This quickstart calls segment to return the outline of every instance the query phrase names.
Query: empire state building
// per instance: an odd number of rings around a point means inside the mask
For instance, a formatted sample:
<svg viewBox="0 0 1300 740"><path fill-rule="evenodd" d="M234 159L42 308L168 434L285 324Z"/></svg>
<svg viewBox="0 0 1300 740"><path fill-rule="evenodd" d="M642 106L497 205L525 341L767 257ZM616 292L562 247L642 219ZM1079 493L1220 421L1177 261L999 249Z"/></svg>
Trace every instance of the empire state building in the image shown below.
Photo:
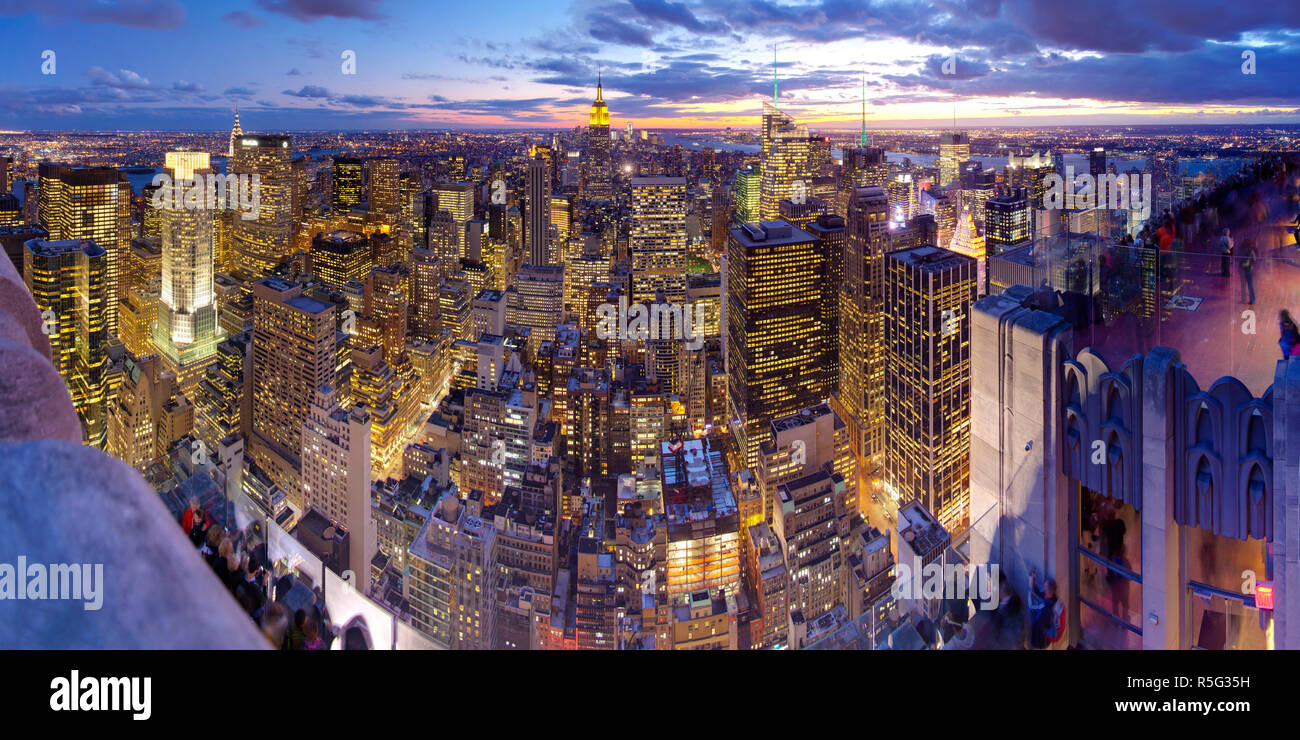
<svg viewBox="0 0 1300 740"><path fill-rule="evenodd" d="M610 117L607 105L603 99L603 90L598 76L597 96L591 107L587 137L587 178L586 197L591 200L613 200L610 166Z"/></svg>

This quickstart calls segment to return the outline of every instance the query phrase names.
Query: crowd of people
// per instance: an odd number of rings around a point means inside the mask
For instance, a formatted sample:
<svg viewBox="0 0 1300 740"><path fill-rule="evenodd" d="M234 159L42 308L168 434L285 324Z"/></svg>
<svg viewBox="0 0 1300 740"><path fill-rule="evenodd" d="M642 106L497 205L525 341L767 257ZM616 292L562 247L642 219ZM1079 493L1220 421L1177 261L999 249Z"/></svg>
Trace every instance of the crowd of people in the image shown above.
<svg viewBox="0 0 1300 740"><path fill-rule="evenodd" d="M1117 311L1141 293L1141 286L1156 281L1162 290L1173 293L1177 288L1177 278L1190 260L1205 260L1208 274L1231 280L1234 270L1241 283L1235 294L1237 303L1253 306L1256 302L1256 276L1259 258L1287 259L1295 255L1290 250L1300 248L1300 198L1296 176L1300 163L1294 154L1265 156L1192 198L1176 202L1148 220L1135 237L1127 234L1100 254L1100 296L1108 298ZM1288 342L1287 330L1295 325L1284 310L1279 320L1284 358L1300 352L1300 337ZM1154 276L1143 273L1143 249L1157 253ZM1105 321L1099 310L1095 321ZM1283 221L1289 228L1276 228Z"/></svg>
<svg viewBox="0 0 1300 740"><path fill-rule="evenodd" d="M320 587L311 588L311 602L304 607L290 608L283 597L292 590L297 578L293 573L284 573L278 577L268 568L267 549L264 542L253 544L255 538L243 530L230 530L215 521L202 507L198 499L191 499L179 522L201 556L240 606L258 626L272 647L283 650L327 650L340 638L330 622ZM341 649L370 649L369 639L363 624L351 624L342 629Z"/></svg>
<svg viewBox="0 0 1300 740"><path fill-rule="evenodd" d="M1157 279L1164 290L1172 290L1181 262L1196 254L1206 260L1212 274L1231 279L1234 268L1241 281L1238 301L1246 306L1256 304L1255 273L1260 255L1289 260L1300 247L1300 192L1296 189L1300 158L1294 154L1265 156L1192 198L1177 202L1149 220L1136 236L1127 235L1098 254L1100 283L1077 279L1073 291L1054 291L1045 281L1033 297L1041 308L1061 310L1078 325L1106 321L1100 301L1072 308L1069 298L1081 296L1087 301L1104 296L1120 306L1138 295L1141 286ZM1058 599L1055 580L1042 580L1036 571L1031 574L1027 605L1002 575L997 608L967 619L968 604L957 604L942 618L942 631L947 649L982 648L1014 649L1024 646L1042 650L1061 640L1065 631L1064 606ZM1123 570L1133 568L1126 544L1124 520L1108 501L1090 508L1085 501L1083 540L1116 569L1089 564L1086 569L1089 591L1099 594L1114 615L1131 620L1130 582ZM1300 356L1300 326L1285 308L1279 312L1279 343L1283 358ZM1158 252L1154 274L1144 273L1143 249ZM1086 277L1087 268L1075 271Z"/></svg>

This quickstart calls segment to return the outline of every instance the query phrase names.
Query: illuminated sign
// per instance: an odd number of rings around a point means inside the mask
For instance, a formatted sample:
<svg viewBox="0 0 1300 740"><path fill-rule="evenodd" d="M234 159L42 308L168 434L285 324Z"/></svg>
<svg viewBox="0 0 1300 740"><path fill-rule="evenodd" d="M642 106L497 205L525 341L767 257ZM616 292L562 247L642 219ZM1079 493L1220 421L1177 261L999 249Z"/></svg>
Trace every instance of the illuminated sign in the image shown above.
<svg viewBox="0 0 1300 740"><path fill-rule="evenodd" d="M1261 610L1274 610L1274 588L1271 582L1257 581L1255 587L1255 596L1257 608Z"/></svg>

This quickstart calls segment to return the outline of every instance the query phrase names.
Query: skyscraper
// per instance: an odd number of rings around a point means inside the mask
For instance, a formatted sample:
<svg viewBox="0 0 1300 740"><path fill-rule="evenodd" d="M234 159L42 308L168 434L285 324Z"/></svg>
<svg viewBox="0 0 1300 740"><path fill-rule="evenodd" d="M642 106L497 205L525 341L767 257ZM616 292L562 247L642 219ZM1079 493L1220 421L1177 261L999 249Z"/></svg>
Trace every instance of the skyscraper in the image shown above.
<svg viewBox="0 0 1300 740"><path fill-rule="evenodd" d="M131 186L122 174L111 168L75 168L42 164L39 168L39 223L49 232L49 240L90 240L105 252L104 275L104 315L105 327L110 337L117 337L119 304L125 295L121 287L128 258L131 234Z"/></svg>
<svg viewBox="0 0 1300 740"><path fill-rule="evenodd" d="M165 453L176 440L192 431L194 418L193 405L179 390L174 372L168 369L156 354L140 358L126 357L122 383L115 397L108 405L106 451L136 468L141 468Z"/></svg>
<svg viewBox="0 0 1300 740"><path fill-rule="evenodd" d="M229 144L227 156L233 159L236 149L236 143L243 135L243 131L240 122L238 110L238 105L236 105L234 122L229 137Z"/></svg>
<svg viewBox="0 0 1300 740"><path fill-rule="evenodd" d="M373 158L366 161L368 184L368 205L371 212L385 215L390 222L395 221L400 212L399 203L399 167L397 159L387 158ZM395 228L397 223L388 224Z"/></svg>
<svg viewBox="0 0 1300 740"><path fill-rule="evenodd" d="M939 186L947 186L955 180L959 181L962 164L970 160L970 144L967 132L952 131L942 133L940 138L939 171Z"/></svg>
<svg viewBox="0 0 1300 740"><path fill-rule="evenodd" d="M551 240L551 188L550 165L547 159L539 153L529 160L528 165L526 187L526 216L525 243L530 263L537 266L559 264L559 260L555 259L555 247Z"/></svg>
<svg viewBox="0 0 1300 740"><path fill-rule="evenodd" d="M252 384L252 437L249 450L255 462L279 485L294 496L300 489L300 458L302 450L302 429L317 388L333 384L337 358L335 307L302 294L302 286L279 278L265 278L254 285Z"/></svg>
<svg viewBox="0 0 1300 740"><path fill-rule="evenodd" d="M773 506L773 532L784 541L787 566L791 576L787 593L789 618L793 623L810 622L827 613L842 601L841 588L845 543L849 534L846 484L844 476L824 468L777 486ZM803 648L803 644L792 644L795 649Z"/></svg>
<svg viewBox="0 0 1300 740"><path fill-rule="evenodd" d="M681 303L685 297L687 182L683 177L640 177L632 179L632 223L629 239L632 261L632 302L646 302L655 300L657 290L664 290L664 299L671 303Z"/></svg>
<svg viewBox="0 0 1300 740"><path fill-rule="evenodd" d="M847 218L848 204L855 188L868 186L885 187L888 173L888 169L884 149L876 147L863 147L849 148L844 151L836 204L836 215Z"/></svg>
<svg viewBox="0 0 1300 740"><path fill-rule="evenodd" d="M950 531L964 530L969 516L971 413L970 382L970 310L976 291L976 260L944 249L924 246L889 253L885 258L885 405L886 437L884 481L886 489L902 504L917 498Z"/></svg>
<svg viewBox="0 0 1300 740"><path fill-rule="evenodd" d="M411 285L411 314L410 330L415 337L426 340L431 340L437 336L439 328L439 290L442 274L442 267L437 254L431 250L417 247L410 251Z"/></svg>
<svg viewBox="0 0 1300 740"><path fill-rule="evenodd" d="M770 153L774 136L777 132L794 126L793 118L787 114L781 113L776 105L764 102L762 110L761 123L760 152L761 160L765 161Z"/></svg>
<svg viewBox="0 0 1300 740"><path fill-rule="evenodd" d="M208 367L198 385L192 401L195 407L194 432L209 448L215 450L223 437L237 433L248 437L251 423L251 396L245 392L246 388L251 337L250 333L245 332L226 339L218 345L215 359Z"/></svg>
<svg viewBox="0 0 1300 740"><path fill-rule="evenodd" d="M103 448L106 437L106 399L109 338L107 332L108 256L105 250L89 239L53 241L35 238L27 242L23 268L24 280L48 329L52 362L66 382L82 425L85 443Z"/></svg>
<svg viewBox="0 0 1300 740"><path fill-rule="evenodd" d="M756 222L759 218L759 208L762 176L760 170L755 169L751 166L737 172L734 185L734 194L736 221L740 223Z"/></svg>
<svg viewBox="0 0 1300 740"><path fill-rule="evenodd" d="M886 190L888 198L888 217L890 222L901 225L919 214L919 206L916 185L910 173L900 173L886 184Z"/></svg>
<svg viewBox="0 0 1300 740"><path fill-rule="evenodd" d="M138 357L155 353L152 343L152 326L158 317L158 308L161 291L162 257L161 241L157 238L140 238L132 240L123 282L123 301L119 305L119 336L128 352Z"/></svg>
<svg viewBox="0 0 1300 740"><path fill-rule="evenodd" d="M1089 166L1090 174L1094 177L1107 173L1107 155L1104 147L1099 146L1093 148L1089 153Z"/></svg>
<svg viewBox="0 0 1300 740"><path fill-rule="evenodd" d="M356 158L335 156L333 160L332 193L331 204L335 215L345 216L355 207L361 205L363 193L363 160Z"/></svg>
<svg viewBox="0 0 1300 740"><path fill-rule="evenodd" d="M884 447L883 266L883 256L890 248L886 195L880 187L855 188L847 207L848 215L844 240L843 278L838 287L838 312L839 376L835 407L848 427L851 445L857 456L859 472L866 474L875 469Z"/></svg>
<svg viewBox="0 0 1300 740"><path fill-rule="evenodd" d="M823 307L822 314L827 336L831 339L828 349L826 371L833 393L838 386L840 376L839 365L839 317L842 300L839 290L844 277L844 266L846 239L846 224L844 219L838 215L822 214L804 226L804 230L816 237L828 261L827 268L828 289L823 292Z"/></svg>
<svg viewBox="0 0 1300 740"><path fill-rule="evenodd" d="M334 389L328 385L316 388L302 429L302 494L304 510L315 508L334 524L343 526L349 532L349 552L347 566L363 584L368 581L371 561L377 547L377 536L371 514L370 487L370 417L365 408L345 409L338 403Z"/></svg>
<svg viewBox="0 0 1300 740"><path fill-rule="evenodd" d="M1026 244L1030 241L1030 208L1026 188L1016 187L991 198L985 203L985 219L986 247L989 254L996 255Z"/></svg>
<svg viewBox="0 0 1300 740"><path fill-rule="evenodd" d="M781 201L789 199L801 203L812 197L812 174L809 168L809 139L806 126L794 123L791 119L783 116L781 125L773 127L769 138L764 138L767 150L762 162L762 174L759 216L765 220L777 219L780 215L779 205Z"/></svg>
<svg viewBox="0 0 1300 740"><path fill-rule="evenodd" d="M463 483L466 489L483 491L491 501L499 499L507 487L521 487L529 461L530 442L536 421L536 409L519 390L475 388L465 392L464 423L462 438L462 454L465 460Z"/></svg>
<svg viewBox="0 0 1300 740"><path fill-rule="evenodd" d="M1051 156L1045 152L1025 156L1009 155L1005 172L1007 184L1012 187L1022 187L1026 190L1029 210L1043 208L1047 191L1046 176L1056 173Z"/></svg>
<svg viewBox="0 0 1300 740"><path fill-rule="evenodd" d="M7 156L0 156L0 194L7 194L11 192L13 181L13 172L14 158Z"/></svg>
<svg viewBox="0 0 1300 740"><path fill-rule="evenodd" d="M462 181L466 179L467 172L466 169L466 157L462 154L451 154L448 159L448 170L450 178L455 181Z"/></svg>
<svg viewBox="0 0 1300 740"><path fill-rule="evenodd" d="M180 390L189 397L212 359L223 334L218 324L214 285L214 214L206 202L196 207L193 202L177 203L173 201L160 211L162 247L161 275L162 282L153 342L167 367L175 374ZM195 177L211 173L207 152L166 152L166 168L175 182L196 182Z"/></svg>
<svg viewBox="0 0 1300 740"><path fill-rule="evenodd" d="M428 204L426 213L432 216L444 211L449 215L452 224L451 243L453 250L448 256L452 261L466 258L466 240L465 231L467 222L474 218L474 187L472 183L464 182L435 183L431 188L430 193L432 202ZM430 232L430 248L434 246L433 234Z"/></svg>
<svg viewBox="0 0 1300 740"><path fill-rule="evenodd" d="M591 107L587 132L587 174L586 197L591 200L609 200L613 199L610 165L610 117L608 108L603 98L603 89L598 75L597 96Z"/></svg>
<svg viewBox="0 0 1300 740"><path fill-rule="evenodd" d="M742 463L752 467L757 463L760 445L771 436L771 420L827 399L831 383L826 372L830 342L823 317L825 292L833 289L828 279L828 259L818 238L785 222L764 222L731 229L727 257L726 331L725 338L729 414Z"/></svg>
<svg viewBox="0 0 1300 740"><path fill-rule="evenodd" d="M971 159L971 142L965 131L944 131L939 138L939 184L942 188L955 180L961 179L962 165Z"/></svg>
<svg viewBox="0 0 1300 740"><path fill-rule="evenodd" d="M529 347L535 350L541 342L553 340L558 326L563 321L564 303L564 285L565 267L558 265L522 265L507 293L506 319L508 323L530 328Z"/></svg>
<svg viewBox="0 0 1300 740"><path fill-rule="evenodd" d="M322 281L335 290L340 290L350 280L360 280L368 273L373 265L372 248L371 240L361 233L340 230L325 234L317 234L313 239L310 253L312 270Z"/></svg>
<svg viewBox="0 0 1300 740"><path fill-rule="evenodd" d="M292 223L293 174L290 141L287 136L245 136L237 139L234 157L228 173L258 176L259 206L254 218L245 218L245 213L237 213L233 221L232 235L236 270L251 278L258 278L270 272L284 255L289 254Z"/></svg>
<svg viewBox="0 0 1300 740"><path fill-rule="evenodd" d="M958 219L957 227L950 243L947 248L953 251L976 259L978 264L977 275L977 295L983 295L986 290L986 243L985 238L977 229L973 215L969 209L963 209Z"/></svg>

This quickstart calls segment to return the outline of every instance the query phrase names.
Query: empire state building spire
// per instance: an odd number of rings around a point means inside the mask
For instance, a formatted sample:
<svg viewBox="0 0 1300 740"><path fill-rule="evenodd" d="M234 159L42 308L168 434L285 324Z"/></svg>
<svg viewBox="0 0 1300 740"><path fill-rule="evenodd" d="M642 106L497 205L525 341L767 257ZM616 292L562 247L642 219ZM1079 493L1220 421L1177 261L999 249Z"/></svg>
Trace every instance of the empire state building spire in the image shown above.
<svg viewBox="0 0 1300 740"><path fill-rule="evenodd" d="M234 124L230 134L228 156L232 158L235 150L235 143L237 138L242 136L243 132L240 123L238 111L238 105L236 105Z"/></svg>
<svg viewBox="0 0 1300 740"><path fill-rule="evenodd" d="M586 196L589 200L607 201L613 199L613 192L610 167L610 115L608 107L603 98L603 87L601 78L598 72L597 96L591 106L587 133L586 186L585 190Z"/></svg>

